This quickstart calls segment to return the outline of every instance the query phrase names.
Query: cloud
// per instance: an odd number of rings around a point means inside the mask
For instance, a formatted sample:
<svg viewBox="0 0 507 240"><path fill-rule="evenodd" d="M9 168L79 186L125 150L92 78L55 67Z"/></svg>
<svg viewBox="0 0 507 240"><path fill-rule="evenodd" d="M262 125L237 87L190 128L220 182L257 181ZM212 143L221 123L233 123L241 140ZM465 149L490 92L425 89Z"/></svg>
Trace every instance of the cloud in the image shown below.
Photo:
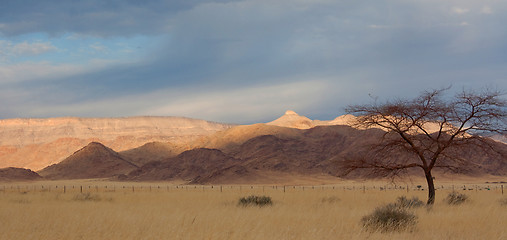
<svg viewBox="0 0 507 240"><path fill-rule="evenodd" d="M34 80L36 82L46 83L60 79L65 79L92 71L98 71L119 63L116 61L95 59L90 61L86 65L76 64L53 64L47 61L37 62L27 62L8 64L0 65L0 87L5 87L5 84L22 84L25 82L33 82L27 84L33 84Z"/></svg>
<svg viewBox="0 0 507 240"><path fill-rule="evenodd" d="M481 10L481 13L486 14L493 14L493 12L492 8L488 6L484 6Z"/></svg>
<svg viewBox="0 0 507 240"><path fill-rule="evenodd" d="M224 122L239 123L253 123L259 121L268 121L272 117L280 115L287 109L305 112L311 109L312 105L317 104L322 100L321 96L326 95L329 83L325 80L314 80L282 84L262 85L251 87L228 89L205 87L199 90L193 89L161 89L153 92L109 97L76 102L70 101L62 101L49 105L42 102L49 101L47 97L29 107L21 108L25 113L34 116L58 116L63 112L76 116L115 116L138 115L161 116L183 116ZM1 112L15 111L12 109L7 109ZM24 96L31 94L25 91ZM135 113L131 114L134 108Z"/></svg>
<svg viewBox="0 0 507 240"><path fill-rule="evenodd" d="M131 1L114 1L105 3L101 0L74 1L58 0L39 1L13 0L4 0L0 9L0 33L10 37L35 32L43 32L53 35L65 34L69 32L101 37L122 36L131 36L139 34L155 35L166 31L170 20L174 14L191 9L203 2L195 0L155 0L147 2Z"/></svg>
<svg viewBox="0 0 507 240"><path fill-rule="evenodd" d="M18 43L13 43L12 41L0 40L0 53L5 57L33 56L43 54L52 51L56 51L57 49L52 43L48 42L38 42L38 41L30 43L26 41Z"/></svg>
<svg viewBox="0 0 507 240"><path fill-rule="evenodd" d="M100 52L106 52L110 50L104 45L99 42L96 42L90 45L88 46L95 51Z"/></svg>
<svg viewBox="0 0 507 240"><path fill-rule="evenodd" d="M227 122L234 118L234 122L245 123L250 123L269 120L265 117L276 116L282 114L285 110L290 109L304 111L319 103L322 99L318 96L326 95L328 93L326 89L328 85L326 81L320 80L307 81L286 83L269 85L254 86L232 89L216 89L209 91L193 93L188 91L184 96L176 98L157 96L153 96L154 99L166 99L165 103L159 103L159 105L149 107L139 113L141 115L167 115L186 116ZM157 95L172 96L163 91L156 94Z"/></svg>
<svg viewBox="0 0 507 240"><path fill-rule="evenodd" d="M11 51L12 52L17 55L37 55L50 51L58 49L50 43L39 42L31 43L24 42L13 45Z"/></svg>
<svg viewBox="0 0 507 240"><path fill-rule="evenodd" d="M20 4L16 1L7 1L0 10L0 31L6 39L22 38L26 33L43 32L50 37L47 43L69 41L76 45L64 43L65 49L77 46L93 57L102 56L92 51L131 51L152 46L144 55L110 62L55 63L47 59L1 65L0 100L5 103L0 108L0 117L25 117L73 115L82 116L120 116L146 114L163 115L181 115L227 122L243 122L247 119L269 120L290 108L314 118L332 119L348 104L369 101L368 93L382 97L413 96L423 89L445 87L451 84L459 88L463 86L473 88L490 83L501 88L506 88L507 31L503 25L507 20L507 4L500 1L486 2L494 14L484 10L484 2L468 1L306 1L281 0L276 2L264 0L248 1L151 1L140 4L135 1L122 1L104 5L94 1L82 1L71 4L66 1L53 0L42 3ZM143 35L143 40L124 47L108 40L126 38ZM38 42L27 39L28 44Z"/></svg>
<svg viewBox="0 0 507 240"><path fill-rule="evenodd" d="M367 27L375 29L381 29L392 28L392 26L384 25L380 25L372 24Z"/></svg>
<svg viewBox="0 0 507 240"><path fill-rule="evenodd" d="M453 7L452 10L453 13L460 14L465 14L471 11L470 10L470 9L458 7Z"/></svg>

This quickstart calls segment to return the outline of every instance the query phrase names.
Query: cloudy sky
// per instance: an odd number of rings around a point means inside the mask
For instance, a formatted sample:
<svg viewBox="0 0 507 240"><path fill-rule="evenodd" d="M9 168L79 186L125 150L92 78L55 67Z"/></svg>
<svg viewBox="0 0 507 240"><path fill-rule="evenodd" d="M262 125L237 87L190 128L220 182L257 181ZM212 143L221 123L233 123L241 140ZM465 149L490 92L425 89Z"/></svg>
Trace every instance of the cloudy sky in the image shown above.
<svg viewBox="0 0 507 240"><path fill-rule="evenodd" d="M328 120L342 114L346 105L370 102L369 94L383 99L414 96L426 89L453 86L452 91L489 87L507 90L507 1L489 0L425 0L367 0L361 1L293 0L195 1L191 0L137 1L2 0L0 7L0 118L20 118L72 116L87 117L109 117L143 115L170 116L183 116L230 123L249 123L270 121L290 109L314 119Z"/></svg>

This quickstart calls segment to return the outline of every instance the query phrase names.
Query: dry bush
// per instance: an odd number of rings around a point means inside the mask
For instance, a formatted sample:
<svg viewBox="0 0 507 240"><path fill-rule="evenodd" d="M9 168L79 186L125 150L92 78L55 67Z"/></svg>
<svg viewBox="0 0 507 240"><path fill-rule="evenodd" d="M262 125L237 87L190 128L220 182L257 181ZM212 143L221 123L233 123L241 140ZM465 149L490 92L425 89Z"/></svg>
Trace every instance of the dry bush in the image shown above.
<svg viewBox="0 0 507 240"><path fill-rule="evenodd" d="M464 203L468 201L468 196L464 194L459 193L454 191L454 192L449 193L445 200L444 200L447 204L452 205L459 205Z"/></svg>
<svg viewBox="0 0 507 240"><path fill-rule="evenodd" d="M30 204L31 202L30 200L24 199L14 199L10 200L10 202L20 204Z"/></svg>
<svg viewBox="0 0 507 240"><path fill-rule="evenodd" d="M328 197L323 197L321 200L322 203L328 203L330 204L335 203L340 201L340 198L339 198L335 196L330 196Z"/></svg>
<svg viewBox="0 0 507 240"><path fill-rule="evenodd" d="M395 203L391 203L394 207L407 208L415 208L422 207L424 204L425 203L418 198L417 197L413 197L410 199L404 196L399 196L401 197L398 197L396 202Z"/></svg>
<svg viewBox="0 0 507 240"><path fill-rule="evenodd" d="M417 216L416 228L412 231L393 232L389 233L365 231L361 223L361 218L371 213L383 203L395 203L397 197L407 193L403 190L371 191L362 192L363 182L355 185L345 183L334 188L295 188L285 192L280 189L244 186L241 190L237 186L224 188L222 193L219 188L178 188L173 184L169 190L164 187L150 189L146 183L125 183L107 182L108 186L116 185L116 192L107 192L102 188L97 191L83 191L99 195L102 201L73 201L72 198L80 192L79 188L68 188L66 193L53 189L49 192L41 190L21 195L14 189L0 194L0 219L4 219L0 233L0 239L66 239L70 240L89 239L129 240L144 239L240 239L244 240L275 239L283 240L296 239L346 239L351 240L374 239L416 239L420 240L449 239L471 240L480 239L505 239L505 224L507 220L507 205L500 205L499 200L507 198L498 191L471 191L466 193L473 200L457 208L442 201L451 191L451 184L439 192L443 199L436 201L431 211L427 211L423 208L405 208ZM237 206L239 198L252 195L272 197L273 207L241 207ZM98 182L76 181L66 181L59 185L80 185L91 184L93 188ZM414 191L405 196L410 199L414 196L424 199L428 193L421 191ZM327 203L328 196L337 196L341 200L334 204ZM22 199L32 202L29 204L20 204L10 200ZM35 183L28 188L40 187L41 183ZM114 205L107 201L108 197L114 199ZM132 192L131 185L136 186L136 191ZM326 204L320 201L326 197ZM374 183L384 186L384 182ZM123 184L130 186L122 189Z"/></svg>
<svg viewBox="0 0 507 240"><path fill-rule="evenodd" d="M102 200L100 196L96 194L86 193L79 193L74 196L72 200L77 201L100 201Z"/></svg>
<svg viewBox="0 0 507 240"><path fill-rule="evenodd" d="M370 231L377 232L391 232L398 231L413 230L417 223L417 216L406 209L402 207L398 207L393 204L389 204L384 206L376 208L373 213L363 217L361 220L364 228Z"/></svg>
<svg viewBox="0 0 507 240"><path fill-rule="evenodd" d="M260 206L258 207L268 206L272 205L272 201L270 197L268 196L260 196L250 195L252 196L244 197L240 198L238 204L239 205L244 207L249 206Z"/></svg>

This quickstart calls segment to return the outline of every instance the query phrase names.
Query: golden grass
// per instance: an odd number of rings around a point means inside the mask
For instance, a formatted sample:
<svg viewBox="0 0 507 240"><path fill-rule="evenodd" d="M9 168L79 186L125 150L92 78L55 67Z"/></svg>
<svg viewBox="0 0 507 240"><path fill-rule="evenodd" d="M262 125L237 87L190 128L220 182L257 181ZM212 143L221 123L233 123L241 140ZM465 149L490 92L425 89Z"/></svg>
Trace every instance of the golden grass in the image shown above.
<svg viewBox="0 0 507 240"><path fill-rule="evenodd" d="M241 186L224 186L220 192L220 187L200 186L176 187L152 182L151 192L147 183L116 183L83 181L85 182L56 182L21 184L0 185L0 239L507 239L507 205L502 205L501 200L506 199L507 195L502 195L499 189L492 185L491 190L459 190L470 196L470 202L457 206L449 206L442 201L451 190L449 186L437 191L437 200L431 211L423 207L415 210L418 220L417 229L411 232L391 233L373 233L363 230L359 220L380 205L395 201L398 196L416 196L425 202L427 192L402 189L391 189L380 191L378 186L385 185L376 183L344 184L331 186L303 187L284 187ZM238 207L238 199L252 194L270 196L275 204L269 207ZM84 193L91 193L92 200L75 200L83 184ZM67 190L63 194L64 183Z"/></svg>

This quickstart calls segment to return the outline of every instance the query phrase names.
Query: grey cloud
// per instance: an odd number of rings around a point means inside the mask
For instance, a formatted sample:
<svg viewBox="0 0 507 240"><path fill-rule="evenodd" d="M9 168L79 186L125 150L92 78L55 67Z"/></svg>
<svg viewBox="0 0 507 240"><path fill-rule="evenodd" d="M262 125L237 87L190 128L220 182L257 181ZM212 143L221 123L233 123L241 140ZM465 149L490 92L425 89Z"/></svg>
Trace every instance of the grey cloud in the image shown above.
<svg viewBox="0 0 507 240"><path fill-rule="evenodd" d="M10 86L36 92L33 99L37 99L40 107L54 105L85 106L91 113L95 104L102 110L96 112L126 115L139 113L149 105L162 108L168 104L153 99L135 98L129 107L118 108L104 103L121 99L128 101L129 97L164 89L172 89L183 94L233 92L250 87L290 84L295 81L325 79L326 89L300 93L304 99L315 99L310 106L297 102L292 108L299 109L313 118L330 119L341 113L346 105L369 100L368 93L382 97L397 96L412 96L427 88L445 87L452 83L456 88L466 87L475 88L488 84L506 90L507 32L502 24L507 21L506 3L487 2L494 11L489 14L482 14L483 5L470 1L341 1L241 1L225 3L201 3L183 1L177 7L169 6L171 2L153 2L149 5L138 5L127 2L118 2L116 6L82 6L76 17L48 10L38 19L34 11L23 20L13 16L0 18L3 29L37 19L40 25L13 28L3 34L11 35L39 30L54 34L67 31L98 36L148 34L164 34L168 36L165 43L140 63L120 65L70 76L42 80L29 86L15 85ZM234 115L211 113L202 117L221 118L230 116L229 122L245 121ZM471 10L463 14L452 14L454 5ZM226 105L222 111L234 108L235 99L221 101ZM266 112L270 119L275 112L285 110L269 108ZM64 106L50 113L69 112ZM10 107L2 106L0 112L9 112ZM276 108L291 107L288 101ZM62 2L64 13L71 7ZM52 23L67 19L67 23ZM177 102L177 97L165 100Z"/></svg>
<svg viewBox="0 0 507 240"><path fill-rule="evenodd" d="M34 56L42 54L48 52L57 50L57 48L49 42L28 42L14 43L10 41L0 40L0 62L3 61L8 62L9 59L13 57L17 57ZM2 67L0 65L0 76L2 71Z"/></svg>
<svg viewBox="0 0 507 240"><path fill-rule="evenodd" d="M159 34L167 31L169 20L175 13L189 9L202 2L197 0L175 0L167 1L161 0L139 1L135 0L115 1L90 0L84 1L51 0L47 1L27 0L3 0L0 9L0 33L9 36L35 32L44 32L52 35L73 32L102 37L115 36L131 36L141 34Z"/></svg>

